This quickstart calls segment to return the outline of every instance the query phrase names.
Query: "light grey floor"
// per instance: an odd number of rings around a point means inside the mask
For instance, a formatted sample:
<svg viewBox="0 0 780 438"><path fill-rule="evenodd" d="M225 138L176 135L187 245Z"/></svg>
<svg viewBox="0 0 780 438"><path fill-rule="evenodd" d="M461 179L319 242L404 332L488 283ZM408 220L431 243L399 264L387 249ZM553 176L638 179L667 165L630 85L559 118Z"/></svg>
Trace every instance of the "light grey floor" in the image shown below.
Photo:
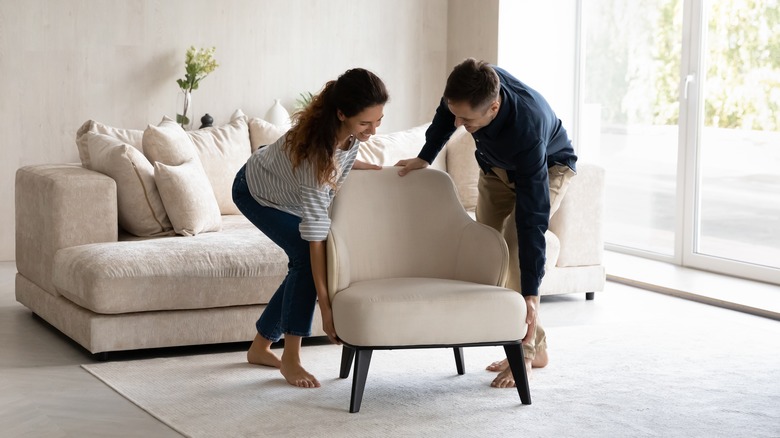
<svg viewBox="0 0 780 438"><path fill-rule="evenodd" d="M0 437L175 437L179 435L122 397L80 368L80 364L93 362L92 356L41 320L33 317L30 311L15 301L14 294L15 263L0 261ZM585 301L584 294L549 297L544 297L541 316L546 327L599 324L663 315L689 319L696 317L697 311L705 318L721 318L724 322L738 320L753 327L758 333L776 321L642 290L623 284L608 282L605 292L597 293L594 301ZM118 355L117 360L129 360L154 356L185 355L247 348L245 343L225 346L159 350ZM554 366L554 355L551 351L551 366Z"/></svg>

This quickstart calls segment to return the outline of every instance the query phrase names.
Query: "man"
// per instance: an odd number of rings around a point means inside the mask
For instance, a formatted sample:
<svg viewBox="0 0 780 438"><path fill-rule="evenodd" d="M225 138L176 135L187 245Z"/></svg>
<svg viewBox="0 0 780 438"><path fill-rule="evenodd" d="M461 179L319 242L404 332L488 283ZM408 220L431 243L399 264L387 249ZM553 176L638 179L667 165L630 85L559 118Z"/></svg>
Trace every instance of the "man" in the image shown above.
<svg viewBox="0 0 780 438"><path fill-rule="evenodd" d="M528 332L523 341L525 364L529 374L532 367L544 367L548 362L544 329L538 325L539 288L544 272L546 243L544 237L550 218L556 211L575 171L576 156L562 123L542 96L501 68L470 58L455 67L448 78L443 97L426 135L426 142L418 157L399 161L399 175L403 176L411 171L427 167L432 162L456 128L463 126L474 138L476 145L476 158L480 168L476 217L478 221L504 233L510 252L510 272L507 286L521 292L526 300ZM515 383L506 359L488 365L487 370L500 372L491 385L495 387L514 387Z"/></svg>

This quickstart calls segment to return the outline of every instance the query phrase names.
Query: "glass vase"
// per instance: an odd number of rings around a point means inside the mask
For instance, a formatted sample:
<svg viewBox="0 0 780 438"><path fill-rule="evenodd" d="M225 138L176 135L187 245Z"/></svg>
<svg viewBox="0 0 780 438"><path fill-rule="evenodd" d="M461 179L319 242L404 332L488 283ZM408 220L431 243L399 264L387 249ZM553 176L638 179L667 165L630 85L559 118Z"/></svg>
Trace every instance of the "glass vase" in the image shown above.
<svg viewBox="0 0 780 438"><path fill-rule="evenodd" d="M176 122L186 130L192 129L193 124L195 117L192 102L192 95L191 91L184 90L180 90L177 97L176 116Z"/></svg>

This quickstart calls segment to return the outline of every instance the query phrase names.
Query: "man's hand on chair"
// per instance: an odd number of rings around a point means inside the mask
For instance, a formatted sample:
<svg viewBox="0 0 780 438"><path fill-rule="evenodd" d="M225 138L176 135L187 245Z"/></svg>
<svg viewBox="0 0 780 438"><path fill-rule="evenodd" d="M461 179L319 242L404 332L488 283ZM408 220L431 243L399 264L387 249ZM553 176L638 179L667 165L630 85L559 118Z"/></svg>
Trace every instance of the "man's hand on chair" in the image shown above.
<svg viewBox="0 0 780 438"><path fill-rule="evenodd" d="M527 332L525 337L522 342L525 344L526 343L533 340L533 336L535 336L535 331L537 320L538 311L539 303L539 296L526 296L525 299L527 309L526 322L528 326Z"/></svg>
<svg viewBox="0 0 780 438"><path fill-rule="evenodd" d="M410 172L414 170L422 169L428 167L429 165L426 161L420 158L415 157L415 158L401 160L394 166L403 168L398 171L399 176L404 176Z"/></svg>

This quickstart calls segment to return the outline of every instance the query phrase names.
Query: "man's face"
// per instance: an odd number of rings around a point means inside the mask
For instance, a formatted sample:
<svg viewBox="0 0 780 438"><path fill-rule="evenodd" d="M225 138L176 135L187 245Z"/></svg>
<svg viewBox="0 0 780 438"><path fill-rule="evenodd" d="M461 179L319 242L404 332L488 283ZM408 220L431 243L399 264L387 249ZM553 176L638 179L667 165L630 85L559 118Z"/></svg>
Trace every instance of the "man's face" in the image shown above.
<svg viewBox="0 0 780 438"><path fill-rule="evenodd" d="M473 108L468 101L456 102L448 100L448 108L455 117L454 123L456 127L464 126L469 133L473 133L490 124L497 114L499 107L499 101L494 101L483 108Z"/></svg>

